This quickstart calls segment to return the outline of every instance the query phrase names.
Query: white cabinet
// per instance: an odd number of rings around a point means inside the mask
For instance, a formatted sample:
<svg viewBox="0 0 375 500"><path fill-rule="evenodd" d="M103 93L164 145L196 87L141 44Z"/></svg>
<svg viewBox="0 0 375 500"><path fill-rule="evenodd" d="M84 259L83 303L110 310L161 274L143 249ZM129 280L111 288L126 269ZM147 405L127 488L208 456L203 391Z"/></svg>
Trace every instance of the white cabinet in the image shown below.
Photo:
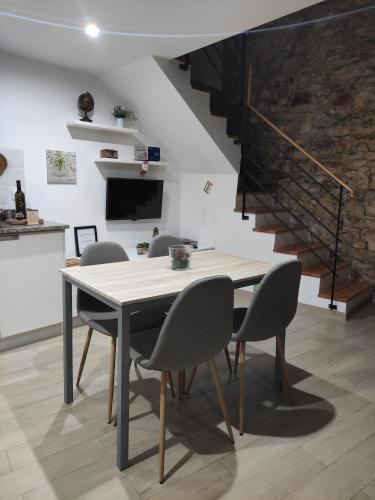
<svg viewBox="0 0 375 500"><path fill-rule="evenodd" d="M24 234L19 234L19 239L9 240L0 240L0 339L55 324L62 322L62 281L59 269L65 267L65 258L64 231L44 232Z"/></svg>

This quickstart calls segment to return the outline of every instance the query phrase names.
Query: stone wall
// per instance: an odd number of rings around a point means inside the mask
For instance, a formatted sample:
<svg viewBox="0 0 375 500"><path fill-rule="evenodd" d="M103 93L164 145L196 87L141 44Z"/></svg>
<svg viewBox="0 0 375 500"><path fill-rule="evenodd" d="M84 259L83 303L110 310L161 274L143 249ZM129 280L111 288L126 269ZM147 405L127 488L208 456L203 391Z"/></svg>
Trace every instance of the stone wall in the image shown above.
<svg viewBox="0 0 375 500"><path fill-rule="evenodd" d="M308 26L248 35L248 62L254 65L253 94L252 103L354 190L354 197L345 196L343 219L341 254L353 262L353 269L363 278L375 285L375 16L375 10L331 21L327 21ZM274 22L272 26L294 23L372 5L374 1L352 0L329 0ZM287 179L282 183L298 195L302 202L333 230L334 222L327 212ZM337 203L332 201L329 194L310 180L304 177L304 186L328 207L337 210ZM309 162L303 162L310 173L330 190L337 194L337 188ZM301 175L291 162L285 161L286 170L296 177ZM261 151L266 162L269 152L266 146ZM305 212L296 206L297 213L306 218ZM332 240L328 233L323 237L328 241ZM312 228L315 221L311 218Z"/></svg>

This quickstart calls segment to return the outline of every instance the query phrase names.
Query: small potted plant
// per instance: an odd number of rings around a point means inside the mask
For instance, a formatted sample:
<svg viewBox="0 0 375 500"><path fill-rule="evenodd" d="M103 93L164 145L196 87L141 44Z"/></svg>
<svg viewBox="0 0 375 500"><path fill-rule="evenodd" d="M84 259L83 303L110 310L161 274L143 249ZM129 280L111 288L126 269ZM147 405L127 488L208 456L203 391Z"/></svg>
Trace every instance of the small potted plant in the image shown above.
<svg viewBox="0 0 375 500"><path fill-rule="evenodd" d="M149 249L149 244L148 242L144 242L143 245L143 253L147 253Z"/></svg>
<svg viewBox="0 0 375 500"><path fill-rule="evenodd" d="M143 243L138 243L136 247L137 253L138 255L142 255L144 252L144 248Z"/></svg>
<svg viewBox="0 0 375 500"><path fill-rule="evenodd" d="M113 109L112 114L113 118L117 121L116 122L117 127L122 128L125 126L125 119L131 120L135 121L137 119L135 113L127 108L126 106L122 105L116 105Z"/></svg>

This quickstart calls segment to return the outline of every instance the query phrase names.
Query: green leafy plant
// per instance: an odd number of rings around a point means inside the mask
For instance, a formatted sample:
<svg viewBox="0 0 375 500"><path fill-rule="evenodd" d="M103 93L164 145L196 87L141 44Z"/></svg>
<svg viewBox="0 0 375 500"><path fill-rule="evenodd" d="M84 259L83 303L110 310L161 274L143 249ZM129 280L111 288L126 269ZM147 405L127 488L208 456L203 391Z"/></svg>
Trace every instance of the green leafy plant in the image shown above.
<svg viewBox="0 0 375 500"><path fill-rule="evenodd" d="M136 122L137 118L135 114L134 111L127 109L127 107L123 105L115 105L113 109L112 114L114 118L122 118L131 120Z"/></svg>
<svg viewBox="0 0 375 500"><path fill-rule="evenodd" d="M56 152L53 159L53 165L57 170L62 171L66 164L65 159L62 153L60 152Z"/></svg>

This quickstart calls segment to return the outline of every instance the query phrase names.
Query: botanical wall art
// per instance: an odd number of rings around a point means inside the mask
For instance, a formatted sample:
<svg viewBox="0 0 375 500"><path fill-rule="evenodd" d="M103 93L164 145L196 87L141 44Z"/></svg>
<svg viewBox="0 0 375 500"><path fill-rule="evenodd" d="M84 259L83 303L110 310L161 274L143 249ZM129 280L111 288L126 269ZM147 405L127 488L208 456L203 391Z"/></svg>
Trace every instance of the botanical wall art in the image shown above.
<svg viewBox="0 0 375 500"><path fill-rule="evenodd" d="M62 151L46 150L47 176L47 184L76 184L77 180L76 173L76 152L66 152Z"/></svg>

